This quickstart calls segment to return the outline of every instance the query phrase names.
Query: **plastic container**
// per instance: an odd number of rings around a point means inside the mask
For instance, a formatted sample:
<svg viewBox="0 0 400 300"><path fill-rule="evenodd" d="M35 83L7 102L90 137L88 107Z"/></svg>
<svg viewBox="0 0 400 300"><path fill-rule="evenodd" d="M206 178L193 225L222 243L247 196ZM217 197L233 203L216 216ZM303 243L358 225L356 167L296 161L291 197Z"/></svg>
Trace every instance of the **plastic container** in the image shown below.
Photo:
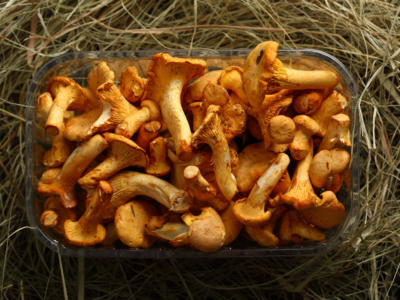
<svg viewBox="0 0 400 300"><path fill-rule="evenodd" d="M39 240L52 250L69 256L146 258L210 257L233 257L280 256L299 256L321 254L334 249L344 242L358 221L359 209L359 129L353 130L352 137L353 146L350 150L352 155L351 174L351 186L344 184L338 194L338 198L346 208L346 216L339 226L325 231L327 239L323 242L318 242L306 240L300 245L284 245L273 247L261 247L255 242L250 242L241 235L231 245L227 246L216 252L209 254L187 248L172 248L164 243L158 242L149 249L131 249L119 242L112 247L106 247L99 245L84 248L70 245L61 237L57 236L49 229L42 226L39 222L45 198L37 194L37 185L40 177L45 169L36 158L41 156L39 152L51 147L51 142L44 132L44 123L37 118L38 114L34 108L27 107L26 112L26 209L28 220ZM35 106L38 96L47 90L47 84L54 76L69 76L83 86L87 86L86 77L96 63L105 60L114 72L118 81L123 70L132 63L145 75L152 56L161 51L138 51L134 52L83 52L67 54L52 60L39 70L29 86L26 105ZM349 102L349 112L352 124L351 128L358 128L358 117L356 109L357 91L353 78L341 62L333 57L321 51L303 49L305 50L279 50L278 55L281 60L294 68L299 67L299 63L312 68L323 68L327 66L335 70L340 76L341 91ZM167 51L171 56L201 58L207 62L209 70L221 69L231 65L237 65L243 67L245 59L251 50L192 50L190 54L185 50Z"/></svg>

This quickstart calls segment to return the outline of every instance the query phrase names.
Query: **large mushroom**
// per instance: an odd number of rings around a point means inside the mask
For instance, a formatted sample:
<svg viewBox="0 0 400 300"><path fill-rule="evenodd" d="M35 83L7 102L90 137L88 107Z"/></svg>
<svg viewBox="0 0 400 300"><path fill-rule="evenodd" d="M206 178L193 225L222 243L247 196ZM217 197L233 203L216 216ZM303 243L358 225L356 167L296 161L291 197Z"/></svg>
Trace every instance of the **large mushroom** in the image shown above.
<svg viewBox="0 0 400 300"><path fill-rule="evenodd" d="M212 149L213 153L214 167L219 188L227 200L232 200L238 191L235 181L231 172L231 161L228 143L223 133L223 130L219 121L217 114L213 113L208 113L204 121L197 131L193 134L192 143L193 147L198 148L200 144L207 143Z"/></svg>
<svg viewBox="0 0 400 300"><path fill-rule="evenodd" d="M72 151L70 143L65 139L63 135L65 127L64 123L59 127L60 131L58 135L54 136L51 135L52 145L51 149L47 150L44 155L42 162L45 166L53 168L63 165L71 153ZM49 92L44 94L40 95L38 101L38 110L41 114L44 120L47 120L48 116L53 105L53 100Z"/></svg>
<svg viewBox="0 0 400 300"><path fill-rule="evenodd" d="M65 208L74 208L77 204L77 200L74 185L88 166L102 151L108 147L107 141L101 135L95 135L89 140L83 143L75 149L64 164L61 170L55 178L51 181L43 181L39 182L38 193L42 195L60 195L62 204ZM46 171L42 176L46 176ZM49 170L48 172L53 170Z"/></svg>
<svg viewBox="0 0 400 300"><path fill-rule="evenodd" d="M86 103L87 99L86 95L84 91L75 81L70 78L62 76L58 76L53 78L48 85L48 91L54 99L54 102L49 114L46 122L45 129L46 133L52 136L57 136L64 128L63 116L67 109L77 111L79 111L83 109Z"/></svg>
<svg viewBox="0 0 400 300"><path fill-rule="evenodd" d="M121 170L130 166L142 167L143 168L147 167L149 162L146 152L132 141L122 136L111 133L104 133L103 135L105 139L110 145L109 152L107 158L96 167L77 181L84 189L93 188L102 180L106 180L114 174Z"/></svg>
<svg viewBox="0 0 400 300"><path fill-rule="evenodd" d="M271 192L282 176L285 172L290 162L290 158L286 154L282 153L277 155L276 159L257 181L248 197L240 200L236 201L232 211L236 217L242 224L254 227L263 227L271 219L271 211L265 211L265 206Z"/></svg>
<svg viewBox="0 0 400 300"><path fill-rule="evenodd" d="M101 225L102 215L104 209L108 204L113 193L112 187L105 181L100 181L96 189L91 190L85 202L87 203L85 212L78 221L67 220L64 224L64 238L71 244L82 246L91 246L101 242L106 238L106 231L103 225Z"/></svg>
<svg viewBox="0 0 400 300"><path fill-rule="evenodd" d="M164 119L167 124L168 128L171 133L175 143L176 154L180 160L184 161L189 160L192 156L191 138L192 136L189 124L183 111L181 104L181 93L191 79L202 76L206 68L206 64L203 60L174 58L166 53L161 53L153 56L147 75L149 79L144 97L142 98L156 102L160 107Z"/></svg>

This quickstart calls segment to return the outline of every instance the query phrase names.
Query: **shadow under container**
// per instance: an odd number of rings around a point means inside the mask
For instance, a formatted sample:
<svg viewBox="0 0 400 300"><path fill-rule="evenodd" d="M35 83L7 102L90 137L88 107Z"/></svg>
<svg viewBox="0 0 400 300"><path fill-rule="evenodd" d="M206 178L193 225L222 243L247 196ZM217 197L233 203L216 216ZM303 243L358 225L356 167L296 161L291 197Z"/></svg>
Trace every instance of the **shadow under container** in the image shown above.
<svg viewBox="0 0 400 300"><path fill-rule="evenodd" d="M357 224L360 206L359 201L359 123L356 105L358 96L354 80L349 72L341 62L332 56L320 51L304 49L305 50L278 50L278 57L284 64L295 68L320 69L331 68L341 77L337 90L343 94L348 101L348 112L351 119L351 129L352 147L347 149L351 153L352 159L349 169L350 180L344 181L341 189L337 194L338 199L342 202L345 208L346 215L340 225L324 231L326 235L326 240L322 242L305 240L299 245L282 245L271 247L261 247L255 242L251 242L241 235L231 244L214 253L205 253L187 248L174 248L164 243L158 241L149 249L132 249L119 242L111 246L105 246L79 247L68 244L64 238L55 234L50 228L46 228L41 225L40 220L45 198L37 194L38 182L45 168L40 162L41 151L51 148L51 141L44 131L44 121L39 118L36 110L29 106L36 106L39 95L47 91L47 83L56 76L68 76L84 87L88 86L86 78L90 71L101 61L105 61L114 72L118 83L124 69L133 64L145 78L152 56L161 51L103 52L82 52L66 54L52 60L39 70L30 84L27 95L26 122L26 173L25 177L26 191L26 210L29 223L38 239L50 249L64 255L86 257L164 258L197 257L247 257L270 256L301 256L325 253L336 248L345 241ZM229 66L236 66L243 67L250 50L191 50L190 58L197 58L205 60L209 71L223 69ZM188 50L165 51L175 57L188 57Z"/></svg>

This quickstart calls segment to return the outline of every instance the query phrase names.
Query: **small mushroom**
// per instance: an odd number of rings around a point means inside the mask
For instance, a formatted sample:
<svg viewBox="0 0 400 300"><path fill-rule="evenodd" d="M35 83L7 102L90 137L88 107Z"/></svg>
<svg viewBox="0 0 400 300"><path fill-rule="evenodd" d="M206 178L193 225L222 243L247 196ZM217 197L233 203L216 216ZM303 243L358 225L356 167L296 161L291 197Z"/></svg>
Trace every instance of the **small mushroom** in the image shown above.
<svg viewBox="0 0 400 300"><path fill-rule="evenodd" d="M109 152L107 158L96 167L78 180L78 182L84 189L93 188L102 180L106 180L114 174L123 169L132 166L140 167L144 168L148 166L149 160L146 154L146 152L132 141L122 136L111 133L104 133L103 136L110 146Z"/></svg>
<svg viewBox="0 0 400 300"><path fill-rule="evenodd" d="M115 133L123 136L127 138L131 138L139 129L143 123L153 120L160 120L161 116L160 110L158 106L154 101L146 100L141 102L142 108L135 112L125 117L123 121L119 124L115 130Z"/></svg>
<svg viewBox="0 0 400 300"><path fill-rule="evenodd" d="M272 163L276 159L277 155L274 153L266 151L263 142L259 142L261 143L251 144L246 146L239 154L239 165L237 181L239 191L243 195L247 195L252 189L260 177Z"/></svg>
<svg viewBox="0 0 400 300"><path fill-rule="evenodd" d="M112 187L105 181L100 181L96 189L90 191L86 200L86 208L85 212L78 221L67 220L64 224L64 236L68 243L80 246L91 246L101 242L106 238L106 231L103 225L100 224L102 217L103 211L110 201L113 191Z"/></svg>
<svg viewBox="0 0 400 300"><path fill-rule="evenodd" d="M282 229L286 229L284 233L283 230L280 230L280 235L286 238L291 231L292 237L296 235L304 238L316 241L321 241L325 240L325 234L320 230L305 223L302 219L298 210L290 210L285 212L282 218L290 220L290 229L287 227ZM301 240L297 242L295 238L296 243L300 243Z"/></svg>
<svg viewBox="0 0 400 300"><path fill-rule="evenodd" d="M334 148L337 143L340 143L345 146L352 146L351 141L349 128L350 124L350 119L347 115L343 114L339 114L331 117L330 118L328 129L322 140L317 152L324 150L330 150Z"/></svg>
<svg viewBox="0 0 400 300"><path fill-rule="evenodd" d="M42 162L45 166L53 168L63 165L71 153L72 151L71 146L67 140L65 139L63 135L65 127L64 122L59 129L60 131L58 135L54 136L50 136L52 141L52 148L46 151L43 157ZM40 95L38 101L38 110L41 114L44 120L47 120L49 114L53 105L53 100L49 92L44 94Z"/></svg>
<svg viewBox="0 0 400 300"><path fill-rule="evenodd" d="M206 111L205 106L203 102L193 102L188 105L188 111L189 109L192 113L193 117L193 130L194 132L199 128L203 121L206 115Z"/></svg>
<svg viewBox="0 0 400 300"><path fill-rule="evenodd" d="M233 242L237 237L240 233L243 227L243 224L237 220L233 212L234 201L229 201L229 203L228 207L223 210L220 214L221 219L224 224L225 230L225 240L223 245L225 246Z"/></svg>
<svg viewBox="0 0 400 300"><path fill-rule="evenodd" d="M114 175L107 180L113 188L114 192L112 198L103 215L103 219L113 218L117 208L136 196L141 195L150 197L166 207L171 211L182 213L188 210L191 204L191 196L186 192L177 188L168 182L154 176L130 171L123 171Z"/></svg>
<svg viewBox="0 0 400 300"><path fill-rule="evenodd" d="M300 91L294 99L293 102L293 106L297 113L302 114L309 115L316 111L324 99L326 99L333 92L333 88L328 88L326 89L320 89L308 90Z"/></svg>
<svg viewBox="0 0 400 300"><path fill-rule="evenodd" d="M48 115L45 127L45 132L52 136L57 136L64 128L64 122L63 118L64 114L67 109L71 110L78 111L82 110L86 103L87 99L86 95L83 89L73 80L67 77L59 76L54 78L49 82L48 87L48 91L54 99L54 102Z"/></svg>
<svg viewBox="0 0 400 300"><path fill-rule="evenodd" d="M276 208L269 208L268 211L271 216L270 220L268 222L265 226L261 227L257 227L245 226L244 227L249 236L253 239L260 245L266 247L279 245L279 237L275 236L273 232L276 224L286 210L286 207L283 205L281 205Z"/></svg>
<svg viewBox="0 0 400 300"><path fill-rule="evenodd" d="M225 229L224 224L216 211L210 207L202 207L201 210L201 214L196 216L189 211L182 215L182 219L189 228L187 231L187 236L190 242L191 246L201 251L206 252L214 252L220 249L224 245L225 239Z"/></svg>
<svg viewBox="0 0 400 300"><path fill-rule="evenodd" d="M162 176L166 175L171 172L171 164L167 156L167 149L166 144L163 137L156 137L150 144L150 156L149 165L145 169L146 173L150 175L157 176Z"/></svg>
<svg viewBox="0 0 400 300"><path fill-rule="evenodd" d="M193 135L192 142L193 147L198 148L200 144L205 143L209 145L212 149L213 154L214 168L216 174L218 186L226 199L230 201L236 194L238 190L235 181L232 177L231 168L231 161L228 143L223 133L223 130L217 115L214 113L209 113L200 127Z"/></svg>
<svg viewBox="0 0 400 300"><path fill-rule="evenodd" d="M44 205L44 211L41 216L41 224L46 227L50 227L57 233L64 236L64 224L66 220L70 220L75 221L77 220L77 216L74 210L72 209L65 208L62 206L60 197L56 196L52 196L47 199Z"/></svg>
<svg viewBox="0 0 400 300"><path fill-rule="evenodd" d="M330 151L326 150L323 150L316 154L312 160L309 173L310 179L313 185L317 188L322 188L326 183L328 178L333 174L339 174L343 173L346 169L350 161L350 155L345 149L335 148Z"/></svg>
<svg viewBox="0 0 400 300"><path fill-rule="evenodd" d="M318 124L314 120L307 116L303 115L298 115L293 120L296 125L296 132L293 141L289 144L289 148L292 156L295 160L300 160L306 157L308 152L313 150L309 146L309 141L311 136L318 133L319 129Z"/></svg>
<svg viewBox="0 0 400 300"><path fill-rule="evenodd" d="M270 166L261 176L257 181L247 198L236 201L233 210L236 217L242 224L254 227L264 227L271 217L271 211L265 211L265 205L273 189L285 172L290 162L290 158L285 154L282 153L277 155L276 159L274 161Z"/></svg>
<svg viewBox="0 0 400 300"><path fill-rule="evenodd" d="M331 88L336 86L339 80L337 75L333 72L324 70L312 71L305 71L292 69L283 67L282 63L277 57L278 43L271 41L267 41L260 44L253 49L247 58L243 70L243 82L249 103L252 108L259 108L264 100L265 93L272 93L284 89L298 90L309 89L318 89Z"/></svg>
<svg viewBox="0 0 400 300"><path fill-rule="evenodd" d="M269 134L272 142L278 144L288 144L292 142L295 137L296 127L296 125L292 119L282 115L278 115L278 116L273 117L270 122L269 129Z"/></svg>
<svg viewBox="0 0 400 300"><path fill-rule="evenodd" d="M189 160L192 156L191 138L192 134L181 104L181 93L191 79L202 76L206 68L206 64L203 60L195 59L172 58L168 53L160 53L153 56L147 75L149 79L145 93L144 99L152 100L159 105L164 119L173 138L175 143L175 151L178 158L183 161Z"/></svg>
<svg viewBox="0 0 400 300"><path fill-rule="evenodd" d="M115 75L114 73L109 67L105 61L102 61L96 66L92 70L87 77L87 80L90 87L93 92L97 92L97 90L100 86L106 82L115 80Z"/></svg>
<svg viewBox="0 0 400 300"><path fill-rule="evenodd" d="M119 238L116 229L115 224L116 223L112 222L105 227L106 231L106 236L105 238L100 244L104 246L110 246L114 244Z"/></svg>
<svg viewBox="0 0 400 300"><path fill-rule="evenodd" d="M195 101L199 101L203 100L204 96L203 92L206 85L211 84L218 84L218 81L223 71L224 70L215 70L217 71L212 71L205 74L192 83L188 86L184 95L184 99L186 103L190 103Z"/></svg>
<svg viewBox="0 0 400 300"><path fill-rule="evenodd" d="M151 121L142 124L137 135L134 139L138 146L142 148L147 152L149 151L150 142L156 138L161 130L162 126L160 122L156 121Z"/></svg>
<svg viewBox="0 0 400 300"><path fill-rule="evenodd" d="M284 194L280 193L277 200L278 202L280 200L287 204L294 206L298 210L300 210L315 206L320 200L314 192L311 183L309 176L310 167L313 157L313 153L312 140L310 137L309 144L310 148L306 157L298 161L293 175L291 185L288 191Z"/></svg>
<svg viewBox="0 0 400 300"><path fill-rule="evenodd" d="M77 181L88 166L102 151L108 147L107 141L101 135L95 135L89 140L81 144L75 149L64 164L61 170L55 179L50 183L45 183L45 181L39 182L38 189L38 193L42 195L60 195L62 204L66 208L73 208L78 204L74 187Z"/></svg>
<svg viewBox="0 0 400 300"><path fill-rule="evenodd" d="M250 105L249 104L247 100L247 96L245 91L244 89L242 76L243 72L243 69L239 67L235 66L233 66L226 68L221 74L221 75L219 79L219 84L227 90L229 91L229 90L235 93L246 106Z"/></svg>
<svg viewBox="0 0 400 300"><path fill-rule="evenodd" d="M131 102L135 102L142 99L147 82L147 79L141 77L138 72L137 68L133 66L129 66L122 72L120 81L121 85L121 92L126 99Z"/></svg>
<svg viewBox="0 0 400 300"><path fill-rule="evenodd" d="M330 117L341 113L347 108L348 104L347 99L337 92L335 90L329 97L324 100L315 112L309 115L319 126L319 130L318 134L321 138L325 135L328 129Z"/></svg>
<svg viewBox="0 0 400 300"><path fill-rule="evenodd" d="M138 111L138 109L129 103L123 96L118 88L113 81L107 81L98 87L97 92L97 97L102 103L102 110L101 114L88 130L88 134L89 136L94 134L113 130L123 121L125 117Z"/></svg>
<svg viewBox="0 0 400 300"><path fill-rule="evenodd" d="M156 216L159 214L157 208L152 203L145 201L134 200L120 206L116 211L114 223L118 236L122 243L123 243L129 247L136 248L150 248L157 240L154 236L148 235L145 231L145 225L151 216Z"/></svg>

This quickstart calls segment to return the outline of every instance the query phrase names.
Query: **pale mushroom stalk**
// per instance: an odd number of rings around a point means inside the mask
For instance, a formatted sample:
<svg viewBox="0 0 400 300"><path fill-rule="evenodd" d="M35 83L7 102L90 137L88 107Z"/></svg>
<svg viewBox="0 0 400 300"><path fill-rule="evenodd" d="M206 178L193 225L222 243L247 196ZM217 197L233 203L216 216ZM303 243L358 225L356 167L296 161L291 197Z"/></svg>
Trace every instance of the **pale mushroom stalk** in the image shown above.
<svg viewBox="0 0 400 300"><path fill-rule="evenodd" d="M141 102L142 108L124 118L124 120L119 124L115 130L115 134L121 135L127 138L131 138L139 129L142 124L148 121L152 120L156 120L160 118L161 114L158 105L152 101L146 100Z"/></svg>
<svg viewBox="0 0 400 300"><path fill-rule="evenodd" d="M190 166L185 168L184 172L184 176L188 184L190 190L194 197L199 200L213 200L217 196L218 192L201 174L199 168L195 166Z"/></svg>
<svg viewBox="0 0 400 300"><path fill-rule="evenodd" d="M114 193L110 202L103 216L103 219L112 218L114 215L116 210L119 206L124 204L132 198L139 195L147 196L155 200L166 207L171 211L182 213L190 209L191 199L190 195L186 192L177 188L171 184L154 176L130 171L124 171L114 175L108 179L108 181L114 189Z"/></svg>
<svg viewBox="0 0 400 300"><path fill-rule="evenodd" d="M105 139L110 145L110 149L107 158L96 167L77 181L84 189L93 188L102 180L106 180L114 174L121 170L130 166L142 167L143 168L147 167L149 162L146 152L132 141L122 136L111 133L105 133L103 135Z"/></svg>
<svg viewBox="0 0 400 300"><path fill-rule="evenodd" d="M282 153L277 155L276 159L258 180L247 198L236 201L233 210L236 217L242 224L254 227L262 227L270 220L271 214L269 211L265 212L265 205L273 189L285 172L290 162L290 158L285 154Z"/></svg>
<svg viewBox="0 0 400 300"><path fill-rule="evenodd" d="M350 125L350 117L344 114L339 114L334 116L330 117L329 125L326 133L322 140L320 145L317 151L317 153L323 150L332 150L338 142L342 144L342 145L350 147L352 145L351 142L349 127Z"/></svg>
<svg viewBox="0 0 400 300"><path fill-rule="evenodd" d="M289 204L293 206L298 210L300 210L315 206L320 200L316 195L313 190L309 176L310 166L313 158L313 154L312 139L310 138L309 142L310 148L306 157L298 161L293 175L291 185L288 191L283 195L281 192L278 196L284 203Z"/></svg>
<svg viewBox="0 0 400 300"><path fill-rule="evenodd" d="M76 206L77 202L74 186L77 181L94 158L99 155L102 151L108 147L108 144L104 138L100 135L96 135L89 140L83 143L74 150L62 167L61 171L52 183L39 182L38 193L42 195L60 195L64 208L72 208Z"/></svg>
<svg viewBox="0 0 400 300"><path fill-rule="evenodd" d="M314 120L307 116L303 115L297 115L293 120L296 125L296 130L294 140L289 144L289 148L292 156L295 160L300 160L306 157L308 152L312 150L309 145L309 141L312 135L317 134L319 130L319 126Z"/></svg>
<svg viewBox="0 0 400 300"><path fill-rule="evenodd" d="M193 102L188 105L188 111L189 109L192 113L193 119L193 131L195 132L201 125L206 115L206 111L205 106L203 102Z"/></svg>
<svg viewBox="0 0 400 300"><path fill-rule="evenodd" d="M102 242L106 236L106 231L103 225L100 224L102 217L102 212L109 202L113 193L113 190L109 184L105 181L101 181L95 190L90 191L87 199L85 200L87 204L85 212L78 221L75 222L68 219L64 224L65 238L70 244L81 246L90 246Z"/></svg>
<svg viewBox="0 0 400 300"><path fill-rule="evenodd" d="M167 157L167 149L166 144L163 137L158 137L151 142L150 143L150 156L149 165L145 169L146 173L151 175L158 176L163 176L171 172L171 164Z"/></svg>
<svg viewBox="0 0 400 300"><path fill-rule="evenodd" d="M176 154L180 160L185 161L190 159L192 155L191 139L192 135L189 124L182 108L181 101L181 97L182 91L191 79L202 76L206 68L206 62L196 59L187 59L173 58L169 55L165 53L161 53L153 56L147 76L149 79L144 99L153 100L159 105L164 119L173 138L174 138Z"/></svg>
<svg viewBox="0 0 400 300"><path fill-rule="evenodd" d="M45 131L49 134L53 136L58 135L64 126L63 119L64 113L68 110L82 110L85 105L87 98L83 89L73 80L67 77L60 76L54 78L49 82L48 87L48 91L54 99L53 105L48 116L45 127Z"/></svg>
<svg viewBox="0 0 400 300"><path fill-rule="evenodd" d="M347 108L348 104L347 99L337 92L335 90L329 97L325 99L315 112L309 115L319 126L320 129L318 133L319 136L323 137L326 133L328 129L330 117L341 113Z"/></svg>
<svg viewBox="0 0 400 300"><path fill-rule="evenodd" d="M52 148L50 149L44 154L42 162L45 166L54 168L63 165L71 153L71 146L68 141L64 138L63 134L64 134L65 125L63 123L59 129L60 131L58 135L54 136L50 135L52 142ZM53 105L53 100L50 93L44 93L39 97L38 104L38 110L41 114L44 120L46 121Z"/></svg>
<svg viewBox="0 0 400 300"><path fill-rule="evenodd" d="M219 121L218 116L214 113L209 113L206 117L203 123L197 131L193 134L192 143L193 147L198 148L200 144L205 143L209 145L212 148L214 164L214 168L216 175L218 185L225 198L230 201L235 196L238 191L235 181L232 176L231 169L231 161L228 143L223 133L223 130Z"/></svg>

